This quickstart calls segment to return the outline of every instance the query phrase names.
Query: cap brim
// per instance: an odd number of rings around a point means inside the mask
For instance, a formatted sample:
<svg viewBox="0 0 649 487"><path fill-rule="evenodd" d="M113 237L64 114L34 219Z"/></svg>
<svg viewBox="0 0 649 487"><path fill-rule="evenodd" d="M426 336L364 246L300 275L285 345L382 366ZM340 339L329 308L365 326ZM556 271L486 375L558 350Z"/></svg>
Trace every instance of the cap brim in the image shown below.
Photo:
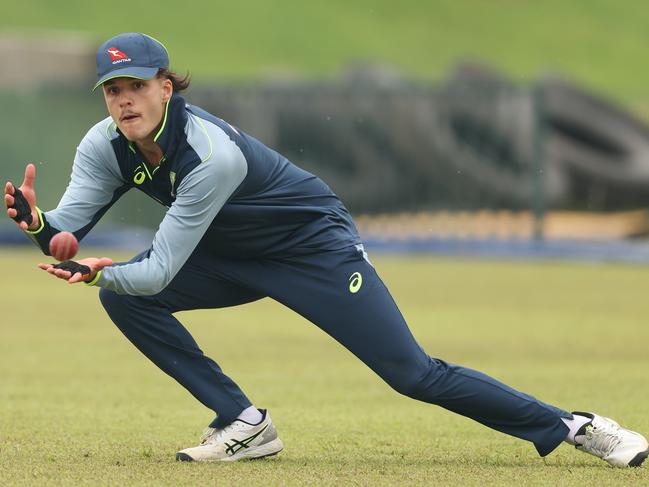
<svg viewBox="0 0 649 487"><path fill-rule="evenodd" d="M115 78L124 77L147 80L154 78L157 75L159 68L141 67L131 66L111 71L97 81L92 90L93 91L107 81Z"/></svg>

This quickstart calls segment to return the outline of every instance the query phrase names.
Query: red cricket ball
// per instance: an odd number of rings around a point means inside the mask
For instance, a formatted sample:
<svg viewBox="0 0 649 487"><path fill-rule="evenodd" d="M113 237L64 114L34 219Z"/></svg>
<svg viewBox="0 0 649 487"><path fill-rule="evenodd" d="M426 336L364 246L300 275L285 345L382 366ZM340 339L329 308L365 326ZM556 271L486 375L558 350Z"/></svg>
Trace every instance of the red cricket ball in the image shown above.
<svg viewBox="0 0 649 487"><path fill-rule="evenodd" d="M50 240L49 247L50 254L59 261L63 261L71 259L75 256L78 250L79 246L78 242L75 236L69 232L61 232L57 234Z"/></svg>

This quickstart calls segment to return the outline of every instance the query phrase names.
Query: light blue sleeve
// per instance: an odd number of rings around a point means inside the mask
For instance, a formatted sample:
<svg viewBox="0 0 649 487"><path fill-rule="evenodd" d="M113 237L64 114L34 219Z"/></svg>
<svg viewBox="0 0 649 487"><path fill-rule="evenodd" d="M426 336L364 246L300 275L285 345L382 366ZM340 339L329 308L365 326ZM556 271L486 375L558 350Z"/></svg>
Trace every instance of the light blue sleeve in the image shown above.
<svg viewBox="0 0 649 487"><path fill-rule="evenodd" d="M44 213L46 219L49 224L59 230L64 231L75 232L78 238L82 238L126 189L126 185L121 174L116 157L111 145L108 129L110 125L110 119L106 119L90 129L77 148L72 170L70 181L61 200L55 209Z"/></svg>
<svg viewBox="0 0 649 487"><path fill-rule="evenodd" d="M215 127L211 131L219 130L213 137L214 151L210 141L210 156L182 179L177 191L176 199L165 215L154 238L148 258L141 261L119 266L108 267L103 270L95 285L123 294L136 295L151 295L156 294L165 288L182 267L196 247L217 214L246 176L248 167L243 152L219 129Z"/></svg>

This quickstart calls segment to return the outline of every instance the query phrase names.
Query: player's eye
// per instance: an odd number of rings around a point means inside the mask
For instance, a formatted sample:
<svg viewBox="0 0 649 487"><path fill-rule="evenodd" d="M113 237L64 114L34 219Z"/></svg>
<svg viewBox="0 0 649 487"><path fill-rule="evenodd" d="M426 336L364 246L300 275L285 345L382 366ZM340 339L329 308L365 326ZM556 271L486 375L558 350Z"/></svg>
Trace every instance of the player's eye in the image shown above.
<svg viewBox="0 0 649 487"><path fill-rule="evenodd" d="M112 95L115 95L119 93L119 89L115 86L110 86L107 88L107 92Z"/></svg>
<svg viewBox="0 0 649 487"><path fill-rule="evenodd" d="M140 81L137 81L133 83L133 87L136 89L140 89L144 87L144 83Z"/></svg>

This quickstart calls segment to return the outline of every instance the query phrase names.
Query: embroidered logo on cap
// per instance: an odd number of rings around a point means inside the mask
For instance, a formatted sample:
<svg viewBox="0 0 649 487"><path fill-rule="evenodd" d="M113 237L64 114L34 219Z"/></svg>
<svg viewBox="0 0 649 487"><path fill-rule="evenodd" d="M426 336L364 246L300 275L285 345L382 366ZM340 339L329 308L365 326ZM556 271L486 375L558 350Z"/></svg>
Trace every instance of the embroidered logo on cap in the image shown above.
<svg viewBox="0 0 649 487"><path fill-rule="evenodd" d="M121 51L113 47L114 48L108 48L107 51L109 54L111 58L112 64L115 64L123 62L130 62L131 60L128 55L127 55Z"/></svg>

